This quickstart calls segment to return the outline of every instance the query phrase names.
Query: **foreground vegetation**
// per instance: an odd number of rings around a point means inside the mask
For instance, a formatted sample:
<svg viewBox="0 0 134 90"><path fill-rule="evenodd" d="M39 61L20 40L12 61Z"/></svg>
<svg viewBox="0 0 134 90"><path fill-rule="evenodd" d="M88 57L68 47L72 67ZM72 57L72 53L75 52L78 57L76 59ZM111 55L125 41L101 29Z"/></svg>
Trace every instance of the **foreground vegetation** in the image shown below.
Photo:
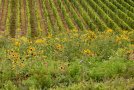
<svg viewBox="0 0 134 90"><path fill-rule="evenodd" d="M9 38L0 36L0 79L1 77L0 86L0 90L36 90L40 89L59 90L129 90L134 88L134 55L134 31L120 31L117 33L110 29L103 32L94 32L89 30L85 31L81 31L75 30L70 31L52 35L50 34L45 37L35 38L33 39L29 39L25 37L15 38Z"/></svg>

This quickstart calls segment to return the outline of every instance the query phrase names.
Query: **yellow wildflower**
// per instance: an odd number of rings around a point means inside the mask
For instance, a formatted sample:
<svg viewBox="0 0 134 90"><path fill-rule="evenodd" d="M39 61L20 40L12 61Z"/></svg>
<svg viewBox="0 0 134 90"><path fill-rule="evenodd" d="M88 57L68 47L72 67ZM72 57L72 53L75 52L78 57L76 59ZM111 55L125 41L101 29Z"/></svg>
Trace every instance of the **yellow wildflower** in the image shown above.
<svg viewBox="0 0 134 90"><path fill-rule="evenodd" d="M112 33L114 31L112 29L108 29L107 31L106 29L106 33Z"/></svg>
<svg viewBox="0 0 134 90"><path fill-rule="evenodd" d="M96 38L96 34L94 32L90 33L91 40L92 39Z"/></svg>
<svg viewBox="0 0 134 90"><path fill-rule="evenodd" d="M42 39L38 39L34 42L37 44L44 44L45 42L46 41Z"/></svg>
<svg viewBox="0 0 134 90"><path fill-rule="evenodd" d="M52 38L52 34L48 34L47 38Z"/></svg>
<svg viewBox="0 0 134 90"><path fill-rule="evenodd" d="M16 41L15 44L15 46L19 47L20 46L20 42L18 41Z"/></svg>
<svg viewBox="0 0 134 90"><path fill-rule="evenodd" d="M19 60L20 55L19 54L19 53L13 51L9 53L10 55L11 60L12 59Z"/></svg>
<svg viewBox="0 0 134 90"><path fill-rule="evenodd" d="M64 72L65 70L65 66L63 65L62 64L59 68L61 72Z"/></svg>
<svg viewBox="0 0 134 90"><path fill-rule="evenodd" d="M84 51L85 54L90 54L92 52L88 49L87 49L85 50Z"/></svg>
<svg viewBox="0 0 134 90"><path fill-rule="evenodd" d="M31 53L35 51L35 48L30 46L27 50L28 53Z"/></svg>
<svg viewBox="0 0 134 90"><path fill-rule="evenodd" d="M37 56L37 53L33 52L35 53L31 53L32 56Z"/></svg>
<svg viewBox="0 0 134 90"><path fill-rule="evenodd" d="M93 55L93 52L91 50L87 49L85 49L84 51L83 49L83 54L91 56Z"/></svg>

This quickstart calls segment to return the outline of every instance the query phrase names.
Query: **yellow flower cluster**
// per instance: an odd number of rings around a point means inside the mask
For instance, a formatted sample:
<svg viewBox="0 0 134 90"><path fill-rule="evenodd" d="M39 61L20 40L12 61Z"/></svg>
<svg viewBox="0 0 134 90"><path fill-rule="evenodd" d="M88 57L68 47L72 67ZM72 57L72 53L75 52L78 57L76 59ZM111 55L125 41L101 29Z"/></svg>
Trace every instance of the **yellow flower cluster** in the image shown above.
<svg viewBox="0 0 134 90"><path fill-rule="evenodd" d="M82 34L80 38L82 39L80 40L87 42L87 41L91 41L91 40L96 38L96 34L92 31L90 30L86 32L87 33Z"/></svg>
<svg viewBox="0 0 134 90"><path fill-rule="evenodd" d="M24 64L22 60L21 62L20 54L17 52L12 50L8 50L8 57L11 61L12 65L12 70L17 69L15 68L19 67L23 68L24 66Z"/></svg>
<svg viewBox="0 0 134 90"><path fill-rule="evenodd" d="M122 40L129 41L130 41L129 37L126 35L121 35L116 37L116 42L118 43L122 41Z"/></svg>
<svg viewBox="0 0 134 90"><path fill-rule="evenodd" d="M12 50L8 50L9 57L12 59L19 59L20 56L18 55L20 54Z"/></svg>
<svg viewBox="0 0 134 90"><path fill-rule="evenodd" d="M93 56L94 54L90 49L86 49L82 51L84 52L83 53L84 55Z"/></svg>

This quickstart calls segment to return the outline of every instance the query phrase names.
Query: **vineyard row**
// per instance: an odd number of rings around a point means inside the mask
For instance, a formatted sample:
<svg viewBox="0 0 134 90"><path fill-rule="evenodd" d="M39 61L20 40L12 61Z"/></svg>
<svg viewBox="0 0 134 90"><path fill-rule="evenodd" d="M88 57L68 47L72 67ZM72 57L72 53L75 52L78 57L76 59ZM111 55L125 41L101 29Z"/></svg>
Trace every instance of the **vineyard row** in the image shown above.
<svg viewBox="0 0 134 90"><path fill-rule="evenodd" d="M82 30L86 30L103 31L108 29L112 29L116 31L121 30L133 30L134 28L134 1L132 0L0 0L0 35L15 37L25 36L30 38L33 37L42 36L50 34L58 33L63 31L63 32L75 29Z"/></svg>

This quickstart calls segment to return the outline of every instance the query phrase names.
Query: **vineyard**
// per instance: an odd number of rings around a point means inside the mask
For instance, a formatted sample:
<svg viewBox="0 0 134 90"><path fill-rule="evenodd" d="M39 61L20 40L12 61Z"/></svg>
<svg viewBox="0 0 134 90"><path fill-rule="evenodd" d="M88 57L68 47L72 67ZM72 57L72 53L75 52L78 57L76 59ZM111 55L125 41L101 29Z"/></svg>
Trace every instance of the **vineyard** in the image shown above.
<svg viewBox="0 0 134 90"><path fill-rule="evenodd" d="M63 31L64 32L69 31L75 29L80 30L84 30L103 31L108 29L108 28L112 29L116 31L123 30L133 30L134 28L134 1L132 0L103 0L18 0L20 1L12 0L0 0L0 34L4 34L6 36L17 37L21 36L32 37L42 36L50 34L55 34L55 33Z"/></svg>
<svg viewBox="0 0 134 90"><path fill-rule="evenodd" d="M134 0L0 0L0 90L134 90Z"/></svg>

